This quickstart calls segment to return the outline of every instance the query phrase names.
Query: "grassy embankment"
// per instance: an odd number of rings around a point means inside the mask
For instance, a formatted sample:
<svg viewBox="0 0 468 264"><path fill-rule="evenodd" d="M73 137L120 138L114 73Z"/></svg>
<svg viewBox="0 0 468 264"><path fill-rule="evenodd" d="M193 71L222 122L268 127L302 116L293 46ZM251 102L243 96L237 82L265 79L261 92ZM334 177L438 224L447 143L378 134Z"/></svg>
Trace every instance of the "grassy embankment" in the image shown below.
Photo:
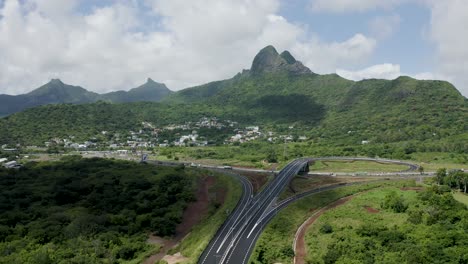
<svg viewBox="0 0 468 264"><path fill-rule="evenodd" d="M192 228L192 230L183 240L178 246L170 250L170 254L181 252L184 257L189 259L183 262L185 264L197 263L199 257L208 244L211 239L228 216L227 212L232 212L240 198L241 197L242 189L240 182L228 176L216 172L217 181L215 185L210 188L210 193L216 193L221 188L225 192L224 205L210 204L210 209L208 213L201 222Z"/></svg>
<svg viewBox="0 0 468 264"><path fill-rule="evenodd" d="M319 147L320 152L317 151L307 143L288 143L286 146L281 144L247 143L239 146L225 145L221 146L199 147L179 147L161 148L150 158L161 160L175 160L207 164L253 167L267 169L274 167L281 167L297 157L341 156L372 156L365 153L356 155L356 154L343 153L332 147L327 148L323 147ZM455 169L466 168L466 155L441 152L415 152L402 158L398 156L390 156L384 158L404 160L418 164L424 167L425 171L435 171L439 168ZM336 168L340 172L348 172L348 170L374 172L387 172L398 171L407 167L393 164L380 164L373 162L362 161L348 164L329 164L328 168L319 166L320 162L318 162L317 169L325 169L325 171L330 171ZM277 163L266 161L272 157L276 158Z"/></svg>
<svg viewBox="0 0 468 264"><path fill-rule="evenodd" d="M383 163L371 161L353 161L341 160L343 161L335 160L322 160L320 161L316 161L314 165L309 168L313 171L326 172L336 172L340 173L353 172L397 172L402 171L408 169L408 166L396 164L388 163Z"/></svg>
<svg viewBox="0 0 468 264"><path fill-rule="evenodd" d="M321 193L306 197L293 203L279 213L268 225L260 237L250 259L251 263L292 263L292 259L294 255L291 245L293 241L295 233L298 227L307 219L311 212L343 197L374 188L386 186L415 186L414 181L408 180L400 181L385 181L345 187Z"/></svg>
<svg viewBox="0 0 468 264"><path fill-rule="evenodd" d="M454 193L453 191L453 195L454 197L457 201L462 203L468 206L468 195L461 192L459 192L455 191Z"/></svg>

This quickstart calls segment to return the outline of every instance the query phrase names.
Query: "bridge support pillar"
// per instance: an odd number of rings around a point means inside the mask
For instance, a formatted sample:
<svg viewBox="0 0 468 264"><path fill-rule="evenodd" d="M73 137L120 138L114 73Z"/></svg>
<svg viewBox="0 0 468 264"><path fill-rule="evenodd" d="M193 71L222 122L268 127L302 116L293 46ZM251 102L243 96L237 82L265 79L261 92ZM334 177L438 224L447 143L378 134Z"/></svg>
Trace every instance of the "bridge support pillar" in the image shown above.
<svg viewBox="0 0 468 264"><path fill-rule="evenodd" d="M309 171L309 165L308 163L299 171L299 175L303 175L308 173Z"/></svg>

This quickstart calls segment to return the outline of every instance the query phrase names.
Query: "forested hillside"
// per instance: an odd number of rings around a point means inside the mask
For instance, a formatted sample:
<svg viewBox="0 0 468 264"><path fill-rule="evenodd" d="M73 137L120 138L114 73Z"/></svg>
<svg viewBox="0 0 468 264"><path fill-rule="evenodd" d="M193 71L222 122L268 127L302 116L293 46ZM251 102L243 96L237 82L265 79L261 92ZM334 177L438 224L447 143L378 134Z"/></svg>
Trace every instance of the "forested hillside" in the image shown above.
<svg viewBox="0 0 468 264"><path fill-rule="evenodd" d="M56 105L39 107L1 119L0 143L38 144L54 137L74 136L85 139L103 130L133 130L144 121L151 122L157 126L188 121L195 121L205 116L233 120L245 125L257 125L277 130L293 126L301 133L317 140L329 140L338 144L356 144L363 140L379 143L386 143L412 140L421 141L438 141L453 137L465 138L468 130L468 101L450 83L442 81L420 81L404 76L391 81L373 79L356 82L344 79L335 74L327 75L319 75L311 72L291 56L280 55L271 47L267 47L257 55L252 66L255 71L245 70L231 79L186 89L170 95L161 103L112 104L99 102L94 104L80 105Z"/></svg>
<svg viewBox="0 0 468 264"><path fill-rule="evenodd" d="M84 159L69 157L60 162L44 163L31 163L19 170L8 170L0 168L0 246L0 263L105 263L115 263L132 259L140 259L145 254L151 253L156 249L146 243L148 233L152 232L163 237L174 234L176 226L182 219L183 212L188 203L194 200L195 178L188 175L185 170L178 168L164 168L130 162L101 159Z"/></svg>
<svg viewBox="0 0 468 264"><path fill-rule="evenodd" d="M101 94L89 91L79 86L68 85L58 79L54 79L29 93L17 95L10 95L0 94L0 117L25 110L32 107L40 106L50 104L61 104L65 103L74 104L79 104L90 103L98 101L117 102L138 102L159 101L168 95L172 93L164 84L156 82L149 78L146 83L138 87L125 91L118 91Z"/></svg>

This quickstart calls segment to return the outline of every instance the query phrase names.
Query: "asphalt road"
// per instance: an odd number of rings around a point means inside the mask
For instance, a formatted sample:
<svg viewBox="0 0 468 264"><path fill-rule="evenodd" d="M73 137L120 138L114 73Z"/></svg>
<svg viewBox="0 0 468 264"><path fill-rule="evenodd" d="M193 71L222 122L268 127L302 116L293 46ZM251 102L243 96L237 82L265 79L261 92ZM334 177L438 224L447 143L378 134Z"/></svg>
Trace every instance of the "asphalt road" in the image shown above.
<svg viewBox="0 0 468 264"><path fill-rule="evenodd" d="M246 263L250 254L245 254L250 251L264 226L262 220L266 216L270 215L276 208L276 201L281 192L291 179L301 171L308 163L309 159L298 159L285 166L277 175L254 199L252 195L246 198L247 195L243 195L242 200L247 202L240 204L217 233L199 259L199 263L204 264L227 263Z"/></svg>
<svg viewBox="0 0 468 264"><path fill-rule="evenodd" d="M395 163L408 166L408 171L412 171L418 169L417 165L400 161L378 159L366 158L355 158L330 157L326 158L306 158L294 160L283 168L271 182L259 193L253 198L251 186L246 188L245 178L241 180L244 187L243 195L240 202L227 220L218 231L205 250L202 254L198 262L200 264L215 264L222 263L243 264L247 263L257 240L259 236L269 221L275 216L277 212L291 203L308 195L341 187L360 183L339 184L316 189L296 195L279 202L277 201L278 197L284 188L294 176L298 174L310 161L323 159L360 160L369 160L381 162ZM208 166L202 166L208 168Z"/></svg>

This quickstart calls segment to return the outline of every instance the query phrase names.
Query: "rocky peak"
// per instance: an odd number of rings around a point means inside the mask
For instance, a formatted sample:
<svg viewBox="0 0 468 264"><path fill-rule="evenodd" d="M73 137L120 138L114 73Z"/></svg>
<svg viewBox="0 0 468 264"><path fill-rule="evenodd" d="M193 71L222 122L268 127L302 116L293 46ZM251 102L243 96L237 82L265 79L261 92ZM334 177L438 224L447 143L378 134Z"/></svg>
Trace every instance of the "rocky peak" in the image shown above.
<svg viewBox="0 0 468 264"><path fill-rule="evenodd" d="M64 85L64 83L59 79L51 79L49 83L50 84L60 85Z"/></svg>
<svg viewBox="0 0 468 264"><path fill-rule="evenodd" d="M280 55L280 57L284 59L289 64L293 64L297 62L295 58L293 57L289 51L283 51Z"/></svg>
<svg viewBox="0 0 468 264"><path fill-rule="evenodd" d="M255 57L252 64L251 71L252 75L257 75L265 73L285 72L284 71L294 74L302 74L313 73L299 61L298 61L287 51L282 52L280 56L274 47L270 45L262 49Z"/></svg>

